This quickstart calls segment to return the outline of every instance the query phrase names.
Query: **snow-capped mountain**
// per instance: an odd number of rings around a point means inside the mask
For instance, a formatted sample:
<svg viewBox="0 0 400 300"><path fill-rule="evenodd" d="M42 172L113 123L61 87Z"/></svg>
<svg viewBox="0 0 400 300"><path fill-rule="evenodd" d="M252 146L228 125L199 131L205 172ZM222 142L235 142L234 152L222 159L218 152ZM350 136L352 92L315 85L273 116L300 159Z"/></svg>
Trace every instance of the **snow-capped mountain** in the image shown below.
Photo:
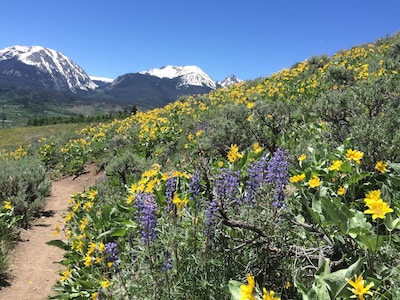
<svg viewBox="0 0 400 300"><path fill-rule="evenodd" d="M114 104L139 104L143 107L159 107L176 100L180 97L195 94L204 94L221 87L224 87L239 81L233 74L221 82L215 81L201 69L196 66L175 66L169 65L140 72L123 74L114 79L89 75L69 58L58 51L39 46L14 46L0 50L0 91L17 90L40 92L42 96L38 98L45 98L51 94L52 99L70 98L71 92L81 99L105 101Z"/></svg>
<svg viewBox="0 0 400 300"><path fill-rule="evenodd" d="M179 82L177 88L184 86L191 86L189 85L207 87L211 89L216 89L217 85L215 81L210 78L203 70L196 66L176 66L169 65L159 68L154 68L147 71L138 72L141 74L145 74L162 78L168 78L170 79L179 78Z"/></svg>
<svg viewBox="0 0 400 300"><path fill-rule="evenodd" d="M93 82L83 69L66 56L55 50L39 46L14 46L0 50L0 76L3 81L10 81L14 84L19 81L21 84L26 85L46 88L64 92L67 91L75 93L82 91L88 91L96 89L97 85Z"/></svg>
<svg viewBox="0 0 400 300"><path fill-rule="evenodd" d="M234 84L241 82L243 80L238 79L235 75L231 75L227 77L222 81L218 81L217 84L222 87L227 87Z"/></svg>

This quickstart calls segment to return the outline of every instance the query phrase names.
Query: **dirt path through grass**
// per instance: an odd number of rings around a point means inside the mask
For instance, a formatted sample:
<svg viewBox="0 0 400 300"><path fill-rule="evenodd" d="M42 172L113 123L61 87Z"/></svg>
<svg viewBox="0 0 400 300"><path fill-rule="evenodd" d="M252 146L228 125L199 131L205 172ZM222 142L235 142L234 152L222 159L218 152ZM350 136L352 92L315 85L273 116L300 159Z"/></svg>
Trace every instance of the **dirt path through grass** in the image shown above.
<svg viewBox="0 0 400 300"><path fill-rule="evenodd" d="M11 279L7 282L9 286L3 287L0 291L0 300L43 300L52 294L52 288L59 278L58 271L64 268L58 263L63 257L63 250L56 247L47 245L46 242L55 239L61 239L65 238L61 233L55 237L53 234L54 228L58 223L62 228L63 220L63 216L67 209L69 200L72 195L83 191L102 177L103 173L97 173L96 166L91 165L86 169L90 172L81 175L77 178L69 177L53 182L51 192L41 218L35 221L32 227L28 230L21 231L21 240L10 253L10 271Z"/></svg>

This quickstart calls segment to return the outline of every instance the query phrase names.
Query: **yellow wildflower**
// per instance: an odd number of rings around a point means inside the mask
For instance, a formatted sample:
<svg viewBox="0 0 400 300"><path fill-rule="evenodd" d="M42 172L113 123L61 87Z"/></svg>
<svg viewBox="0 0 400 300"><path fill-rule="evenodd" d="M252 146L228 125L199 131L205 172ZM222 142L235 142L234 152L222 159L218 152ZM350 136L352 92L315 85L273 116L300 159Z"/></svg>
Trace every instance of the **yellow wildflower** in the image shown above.
<svg viewBox="0 0 400 300"><path fill-rule="evenodd" d="M182 207L182 206L186 206L188 202L188 199L186 198L180 199L178 195L175 193L172 200L172 203L174 203L177 209L178 214L180 214Z"/></svg>
<svg viewBox="0 0 400 300"><path fill-rule="evenodd" d="M305 175L303 172L302 174L294 175L289 178L289 181L292 183L296 183L300 181L304 180L305 176Z"/></svg>
<svg viewBox="0 0 400 300"><path fill-rule="evenodd" d="M83 208L84 208L86 212L90 212L90 211L94 204L92 201L90 201L86 202L83 206Z"/></svg>
<svg viewBox="0 0 400 300"><path fill-rule="evenodd" d="M61 277L61 281L63 282L67 280L68 280L68 279L70 276L72 272L71 271L68 267L67 269L62 272Z"/></svg>
<svg viewBox="0 0 400 300"><path fill-rule="evenodd" d="M218 161L218 167L221 168L224 166L224 162L222 161Z"/></svg>
<svg viewBox="0 0 400 300"><path fill-rule="evenodd" d="M332 162L330 168L329 166L329 171L339 171L341 167L343 162L340 160L335 160L333 161Z"/></svg>
<svg viewBox="0 0 400 300"><path fill-rule="evenodd" d="M364 211L364 214L372 214L372 219L374 220L378 218L383 219L384 219L386 214L395 211L391 208L390 208L388 204L381 199L378 200L365 202L368 209Z"/></svg>
<svg viewBox="0 0 400 300"><path fill-rule="evenodd" d="M89 266L92 264L92 257L87 255L84 257L84 265L88 267Z"/></svg>
<svg viewBox="0 0 400 300"><path fill-rule="evenodd" d="M360 162L363 157L364 153L357 150L349 149L348 149L346 153L346 156L347 160L354 161L358 164L360 164Z"/></svg>
<svg viewBox="0 0 400 300"><path fill-rule="evenodd" d="M98 246L98 250L101 252L104 252L105 248L105 247L104 243L100 242Z"/></svg>
<svg viewBox="0 0 400 300"><path fill-rule="evenodd" d="M375 166L375 169L381 172L381 173L385 173L387 170L387 164L386 164L382 161L378 161Z"/></svg>
<svg viewBox="0 0 400 300"><path fill-rule="evenodd" d="M372 296L373 295L372 291L369 291L372 286L374 285L373 282L369 283L366 287L364 285L365 283L363 278L362 275L358 276L356 274L355 279L355 281L353 281L349 279L347 279L347 282L354 288L348 288L353 292L354 296L351 297L358 297L359 300L364 300L364 295L368 294L368 295Z"/></svg>
<svg viewBox="0 0 400 300"><path fill-rule="evenodd" d="M248 284L246 285L242 285L240 286L241 294L242 295L241 300L254 300L256 299L253 294L254 292L255 284L254 277L249 274L247 276L247 280Z"/></svg>
<svg viewBox="0 0 400 300"><path fill-rule="evenodd" d="M315 175L313 175L311 179L308 182L310 188L316 188L320 186L321 182L319 177Z"/></svg>
<svg viewBox="0 0 400 300"><path fill-rule="evenodd" d="M346 190L343 186L339 186L337 193L340 197L341 196L345 194Z"/></svg>
<svg viewBox="0 0 400 300"><path fill-rule="evenodd" d="M7 210L11 210L12 208L11 202L9 201L5 201L3 205L3 208Z"/></svg>
<svg viewBox="0 0 400 300"><path fill-rule="evenodd" d="M254 108L255 104L254 102L248 102L246 105L247 108L249 109Z"/></svg>
<svg viewBox="0 0 400 300"><path fill-rule="evenodd" d="M105 280L101 282L101 286L102 288L106 288L110 286L111 282L107 279L105 279Z"/></svg>
<svg viewBox="0 0 400 300"><path fill-rule="evenodd" d="M52 235L55 236L59 234L60 232L60 228L58 224L56 224L53 231Z"/></svg>
<svg viewBox="0 0 400 300"><path fill-rule="evenodd" d="M373 202L381 199L380 196L381 192L379 188L378 190L374 190L369 192L365 195L365 201L367 204L367 206L369 202Z"/></svg>
<svg viewBox="0 0 400 300"><path fill-rule="evenodd" d="M86 255L88 256L92 254L96 249L96 243L92 242L90 242L88 246L88 249Z"/></svg>
<svg viewBox="0 0 400 300"><path fill-rule="evenodd" d="M258 142L257 142L253 144L253 148L255 153L258 153L262 151L263 149L259 144Z"/></svg>
<svg viewBox="0 0 400 300"><path fill-rule="evenodd" d="M93 200L96 196L98 194L97 190L94 190L90 191L89 195L89 199Z"/></svg>
<svg viewBox="0 0 400 300"><path fill-rule="evenodd" d="M263 290L263 300L280 300L280 298L278 297L274 297L275 292L271 290L272 291L267 291L264 287Z"/></svg>
<svg viewBox="0 0 400 300"><path fill-rule="evenodd" d="M238 146L235 144L231 145L231 146L227 156L228 160L233 163L240 159L242 156L239 152Z"/></svg>
<svg viewBox="0 0 400 300"><path fill-rule="evenodd" d="M301 154L298 158L299 161L304 161L306 159L307 155L305 154Z"/></svg>

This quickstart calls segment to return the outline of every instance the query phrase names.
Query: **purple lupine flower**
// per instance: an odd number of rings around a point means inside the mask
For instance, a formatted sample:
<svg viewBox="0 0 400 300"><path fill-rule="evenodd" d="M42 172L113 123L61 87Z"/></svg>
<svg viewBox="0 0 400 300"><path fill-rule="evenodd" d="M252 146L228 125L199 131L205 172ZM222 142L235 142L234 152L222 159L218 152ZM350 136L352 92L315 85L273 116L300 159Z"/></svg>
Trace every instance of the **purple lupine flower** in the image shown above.
<svg viewBox="0 0 400 300"><path fill-rule="evenodd" d="M162 264L162 271L167 271L172 269L173 268L172 261L170 254L168 251L165 251L164 254L164 260Z"/></svg>
<svg viewBox="0 0 400 300"><path fill-rule="evenodd" d="M135 205L137 212L136 218L139 222L141 226L142 240L145 244L153 242L156 236L156 232L155 231L157 223L156 217L157 205L153 194L145 193L141 193L136 196Z"/></svg>
<svg viewBox="0 0 400 300"><path fill-rule="evenodd" d="M200 182L201 174L199 170L197 168L192 175L190 179L189 186L190 200L194 200L199 196L200 192Z"/></svg>
<svg viewBox="0 0 400 300"><path fill-rule="evenodd" d="M239 199L237 198L237 194L239 190L239 180L240 172L238 171L233 172L232 170L228 169L221 169L219 174L216 177L214 184L214 196L217 200L221 200L222 202L226 202L234 204L238 204Z"/></svg>
<svg viewBox="0 0 400 300"><path fill-rule="evenodd" d="M267 166L266 171L266 180L268 183L275 184L275 192L274 197L275 201L271 204L274 206L279 208L283 206L284 198L284 193L285 187L288 182L289 176L288 168L289 164L288 160L287 151L284 151L280 148L278 148L273 155Z"/></svg>
<svg viewBox="0 0 400 300"><path fill-rule="evenodd" d="M176 214L176 207L172 202L173 196L176 190L176 184L177 180L176 176L171 176L167 178L166 182L166 186L165 195L166 203L165 212L169 213L169 212L173 211L175 216Z"/></svg>
<svg viewBox="0 0 400 300"><path fill-rule="evenodd" d="M262 186L265 181L265 176L266 172L265 171L267 164L267 155L263 154L259 160L254 162L249 163L247 167L248 176L246 182L244 201L246 203L253 205L255 204L255 196L258 189L262 187Z"/></svg>
<svg viewBox="0 0 400 300"><path fill-rule="evenodd" d="M206 236L210 239L212 239L214 235L214 233L216 222L216 214L218 206L216 202L217 201L212 200L207 203L207 206L205 214L206 217L205 222L205 232Z"/></svg>
<svg viewBox="0 0 400 300"><path fill-rule="evenodd" d="M105 250L107 261L112 264L113 267L118 267L120 263L119 260L118 251L117 247L119 246L114 242L109 242L111 243L107 243L103 246L105 246Z"/></svg>

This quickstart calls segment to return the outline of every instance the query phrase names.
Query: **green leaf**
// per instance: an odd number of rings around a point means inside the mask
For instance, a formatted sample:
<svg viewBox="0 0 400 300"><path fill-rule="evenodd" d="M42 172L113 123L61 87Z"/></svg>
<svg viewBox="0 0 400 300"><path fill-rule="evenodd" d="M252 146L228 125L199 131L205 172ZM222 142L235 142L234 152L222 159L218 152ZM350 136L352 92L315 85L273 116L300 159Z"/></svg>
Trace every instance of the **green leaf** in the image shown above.
<svg viewBox="0 0 400 300"><path fill-rule="evenodd" d="M389 167L393 169L398 173L400 173L400 163L388 163Z"/></svg>
<svg viewBox="0 0 400 300"><path fill-rule="evenodd" d="M353 278L355 274L359 273L364 262L365 258L360 258L346 269L339 270L335 272L329 274L321 278L328 286L329 292L330 290L331 299L338 299L342 297L347 298L350 294L347 288L348 285L347 280Z"/></svg>
<svg viewBox="0 0 400 300"><path fill-rule="evenodd" d="M364 245L366 246L366 248L373 252L376 252L383 244L387 239L387 237L385 236L380 235L378 236L374 234L372 235L358 235L356 239Z"/></svg>
<svg viewBox="0 0 400 300"><path fill-rule="evenodd" d="M348 232L352 238L356 238L359 235L373 235L372 224L367 221L364 214L360 211L354 211L353 213L353 217L349 218L349 223L348 228L349 228Z"/></svg>
<svg viewBox="0 0 400 300"><path fill-rule="evenodd" d="M348 184L349 186L355 184L359 181L370 175L370 173L368 172L364 172L357 174L357 173L352 175L349 179L348 182Z"/></svg>
<svg viewBox="0 0 400 300"><path fill-rule="evenodd" d="M242 284L241 282L233 280L230 280L228 284L230 295L231 293L231 300L241 300L242 298L240 287Z"/></svg>
<svg viewBox="0 0 400 300"><path fill-rule="evenodd" d="M55 246L61 249L65 250L69 250L69 245L67 241L59 240L52 240L47 242L46 243L46 244L51 246Z"/></svg>
<svg viewBox="0 0 400 300"><path fill-rule="evenodd" d="M349 216L351 216L350 212L347 208L347 207L342 205L340 206L336 204L333 200L326 198L321 198L321 205L323 213L325 217L325 220L329 222L329 223L337 226L340 230L342 234L346 234L348 230L348 224Z"/></svg>
<svg viewBox="0 0 400 300"><path fill-rule="evenodd" d="M107 236L118 237L125 236L126 234L126 229L124 228L113 228L109 230L102 233L98 236L99 239L104 237Z"/></svg>
<svg viewBox="0 0 400 300"><path fill-rule="evenodd" d="M394 214L387 214L385 217L384 222L385 226L388 231L392 231L395 229L400 229L400 218L398 217L396 218Z"/></svg>

